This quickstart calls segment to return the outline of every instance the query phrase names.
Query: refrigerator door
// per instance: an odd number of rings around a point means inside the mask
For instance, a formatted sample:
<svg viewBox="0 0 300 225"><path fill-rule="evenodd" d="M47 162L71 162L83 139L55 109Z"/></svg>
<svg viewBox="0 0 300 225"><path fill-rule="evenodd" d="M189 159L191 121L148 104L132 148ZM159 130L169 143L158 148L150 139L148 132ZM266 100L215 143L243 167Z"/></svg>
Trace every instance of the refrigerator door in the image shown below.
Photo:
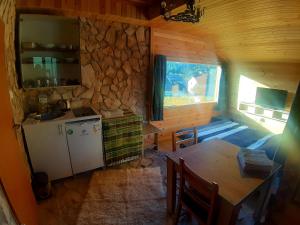
<svg viewBox="0 0 300 225"><path fill-rule="evenodd" d="M73 172L75 174L83 172L104 166L103 156L102 137L102 130L101 123L99 119L88 120L75 122L66 124L66 131L71 161Z"/></svg>

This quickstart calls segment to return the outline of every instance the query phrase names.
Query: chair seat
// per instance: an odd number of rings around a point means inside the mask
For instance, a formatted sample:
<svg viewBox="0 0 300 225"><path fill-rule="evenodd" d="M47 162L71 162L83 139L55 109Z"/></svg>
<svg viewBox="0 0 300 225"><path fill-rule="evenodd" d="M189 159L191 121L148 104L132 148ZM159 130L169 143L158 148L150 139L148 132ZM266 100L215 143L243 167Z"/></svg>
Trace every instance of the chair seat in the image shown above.
<svg viewBox="0 0 300 225"><path fill-rule="evenodd" d="M208 220L208 216L207 212L200 207L199 206L196 201L194 201L192 197L185 193L183 193L182 200L183 204L188 207L188 208L197 218L201 223L206 224L207 218Z"/></svg>

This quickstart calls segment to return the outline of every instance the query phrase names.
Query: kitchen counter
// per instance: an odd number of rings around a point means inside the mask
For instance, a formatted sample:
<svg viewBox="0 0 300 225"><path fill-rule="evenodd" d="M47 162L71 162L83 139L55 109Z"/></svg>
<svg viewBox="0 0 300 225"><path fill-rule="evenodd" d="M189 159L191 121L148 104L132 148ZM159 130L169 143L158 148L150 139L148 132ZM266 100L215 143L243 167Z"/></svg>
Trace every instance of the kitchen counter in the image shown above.
<svg viewBox="0 0 300 225"><path fill-rule="evenodd" d="M72 110L67 111L63 116L54 119L48 120L40 120L28 117L22 124L23 126L34 125L42 123L48 123L62 121L67 122L71 122L84 119L89 119L100 118L102 117L100 113L98 111L91 107L97 114L97 115L88 116L76 117L73 112Z"/></svg>

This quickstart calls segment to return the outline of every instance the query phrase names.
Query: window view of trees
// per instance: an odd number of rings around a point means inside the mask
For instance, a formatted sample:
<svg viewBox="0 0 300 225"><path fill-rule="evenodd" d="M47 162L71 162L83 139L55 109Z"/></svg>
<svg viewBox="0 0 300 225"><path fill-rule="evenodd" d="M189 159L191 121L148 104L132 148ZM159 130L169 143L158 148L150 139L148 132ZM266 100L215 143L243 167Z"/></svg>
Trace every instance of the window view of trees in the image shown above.
<svg viewBox="0 0 300 225"><path fill-rule="evenodd" d="M221 67L216 65L197 64L191 63L187 63L168 61L167 64L167 72L165 88L165 95L164 102L165 106L173 106L193 104L197 103L206 102L210 102L217 101L218 95L218 90L219 82L221 71Z"/></svg>

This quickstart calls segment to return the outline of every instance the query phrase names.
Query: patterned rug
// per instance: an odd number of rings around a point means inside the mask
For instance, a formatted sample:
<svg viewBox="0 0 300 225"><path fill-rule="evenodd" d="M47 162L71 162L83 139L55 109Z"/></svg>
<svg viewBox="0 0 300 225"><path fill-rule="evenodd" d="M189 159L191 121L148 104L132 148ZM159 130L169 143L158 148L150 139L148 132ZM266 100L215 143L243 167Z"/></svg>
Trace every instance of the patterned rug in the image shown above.
<svg viewBox="0 0 300 225"><path fill-rule="evenodd" d="M159 167L154 167L150 168L140 168L118 169L113 169L95 172L92 177L87 194L81 207L77 220L77 225L161 225L166 223L166 195L163 186L161 172Z"/></svg>

